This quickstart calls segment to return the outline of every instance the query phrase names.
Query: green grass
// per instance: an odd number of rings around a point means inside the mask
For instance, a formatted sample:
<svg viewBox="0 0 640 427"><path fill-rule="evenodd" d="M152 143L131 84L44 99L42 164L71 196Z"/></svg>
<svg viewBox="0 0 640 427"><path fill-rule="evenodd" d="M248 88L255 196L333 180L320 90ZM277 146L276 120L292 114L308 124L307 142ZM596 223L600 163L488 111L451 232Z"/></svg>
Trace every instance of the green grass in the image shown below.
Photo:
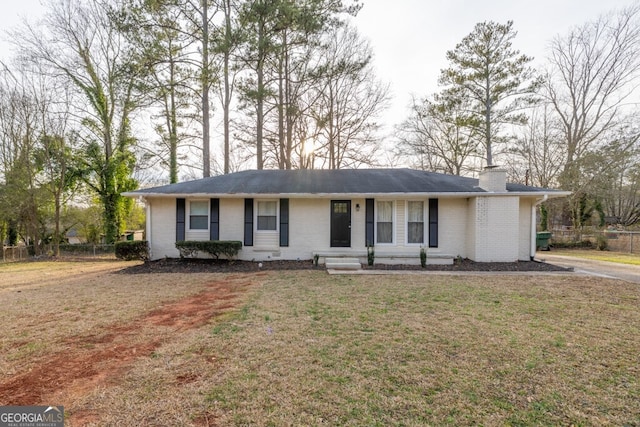
<svg viewBox="0 0 640 427"><path fill-rule="evenodd" d="M553 255L571 256L572 257L589 259L603 261L640 266L640 255L634 254L628 254L616 252L591 250L557 249L553 249Z"/></svg>
<svg viewBox="0 0 640 427"><path fill-rule="evenodd" d="M217 325L212 331L211 349L218 348L228 363L217 371L215 380L206 389L205 399L209 413L222 425L543 425L634 425L640 422L640 384L637 361L640 290L636 287L615 283L615 294L605 289L613 284L602 280L563 278L458 278L430 276L383 277L328 276L321 273L302 273L291 276L284 275L265 284L250 305L250 309L233 321L222 336Z"/></svg>
<svg viewBox="0 0 640 427"><path fill-rule="evenodd" d="M214 286L234 290L233 308L203 326L174 329L151 325L121 338L134 343L161 340L162 344L118 369L106 381L61 398L69 415L69 425L155 425L286 426L419 426L640 425L640 372L637 360L640 337L640 286L625 282L584 276L439 276L435 274L379 276L331 276L319 271L293 271L222 275L217 273L112 275L112 266L100 273L89 264L60 266L65 279L53 277L35 287L27 271L15 275L2 293L4 305L0 318L5 328L0 341L0 373L6 376L22 372L40 363L51 352L63 353L72 341L87 335L86 345L105 346L94 340L115 327L122 329L156 309ZM81 355L92 350L78 343ZM67 278L66 273L77 271L77 278Z"/></svg>

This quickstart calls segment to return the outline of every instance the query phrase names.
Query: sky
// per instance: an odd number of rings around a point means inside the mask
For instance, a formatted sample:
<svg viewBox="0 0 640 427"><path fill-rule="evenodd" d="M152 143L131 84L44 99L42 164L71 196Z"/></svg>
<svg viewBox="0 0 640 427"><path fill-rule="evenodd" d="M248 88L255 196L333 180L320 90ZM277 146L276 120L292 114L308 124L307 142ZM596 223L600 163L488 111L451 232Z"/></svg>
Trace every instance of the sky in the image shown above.
<svg viewBox="0 0 640 427"><path fill-rule="evenodd" d="M517 34L513 47L534 58L533 66L543 64L549 42L558 35L564 35L573 27L597 19L601 14L631 5L631 0L542 0L532 1L514 0L361 0L364 6L354 21L363 36L370 41L375 55L374 60L378 76L384 82L389 83L392 97L390 109L381 120L389 131L407 116L412 94L421 98L438 90L437 81L440 70L447 67L446 51L451 50L467 35L472 31L476 23L489 20L502 23L512 19ZM22 18L37 19L42 13L41 0L4 0L0 21L0 60L7 60L11 53L5 39L5 32L19 24Z"/></svg>
<svg viewBox="0 0 640 427"><path fill-rule="evenodd" d="M544 65L548 45L555 36L567 34L571 28L596 19L602 14L634 4L629 0L539 0L535 2L519 0L363 0L364 6L355 21L361 32L372 44L378 76L383 81L390 83L393 100L385 121L388 125L398 123L407 117L412 95L423 97L438 91L437 82L441 69L447 68L446 52L453 49L467 35L471 33L476 23L486 21L505 23L510 20L514 21L513 27L517 32L513 46L524 54L535 57L532 66Z"/></svg>

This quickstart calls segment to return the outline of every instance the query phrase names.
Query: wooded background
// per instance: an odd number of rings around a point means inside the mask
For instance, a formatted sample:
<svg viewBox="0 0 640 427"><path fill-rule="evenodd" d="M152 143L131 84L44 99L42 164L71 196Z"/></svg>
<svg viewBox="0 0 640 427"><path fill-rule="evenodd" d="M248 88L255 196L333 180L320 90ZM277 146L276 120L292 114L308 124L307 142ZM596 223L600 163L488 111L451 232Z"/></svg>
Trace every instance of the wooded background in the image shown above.
<svg viewBox="0 0 640 427"><path fill-rule="evenodd" d="M541 206L541 228L563 225L578 231L586 226L634 227L640 219L640 129L637 124L640 59L640 6L636 3L574 28L549 42L549 59L543 68L532 68L532 58L512 47L518 32L513 23L480 22L445 55L450 66L440 71L439 91L416 98L392 136L382 135L380 120L390 99L389 85L376 77L373 49L354 27L361 4L345 0L63 0L50 2L43 20L26 23L10 32L18 55L0 69L0 239L11 246L21 241L41 249L42 243L63 242L71 229L90 242L114 242L127 229L143 228L144 216L139 205L119 194L133 189L249 169L396 167L402 166L473 177L485 166L506 167L512 182L571 191L569 199Z"/></svg>

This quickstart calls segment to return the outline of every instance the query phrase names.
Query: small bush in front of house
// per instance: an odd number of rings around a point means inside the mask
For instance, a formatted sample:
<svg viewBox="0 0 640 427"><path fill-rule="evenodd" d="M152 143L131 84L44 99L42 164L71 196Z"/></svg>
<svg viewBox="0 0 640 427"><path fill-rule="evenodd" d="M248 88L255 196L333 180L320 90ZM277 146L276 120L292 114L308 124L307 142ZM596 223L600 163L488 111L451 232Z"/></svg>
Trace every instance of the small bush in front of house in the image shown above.
<svg viewBox="0 0 640 427"><path fill-rule="evenodd" d="M375 251L373 246L367 246L367 261L369 266L373 266L375 261Z"/></svg>
<svg viewBox="0 0 640 427"><path fill-rule="evenodd" d="M427 253L424 247L421 247L420 250L420 263L422 268L426 268L427 262Z"/></svg>
<svg viewBox="0 0 640 427"><path fill-rule="evenodd" d="M222 255L229 259L233 259L242 248L242 241L215 241L209 240L207 241L179 241L175 244L180 254L180 258L185 258L196 257L199 252L206 253L217 259Z"/></svg>
<svg viewBox="0 0 640 427"><path fill-rule="evenodd" d="M115 243L115 254L116 258L126 260L141 260L146 261L149 257L148 242L145 240L141 241L124 241Z"/></svg>

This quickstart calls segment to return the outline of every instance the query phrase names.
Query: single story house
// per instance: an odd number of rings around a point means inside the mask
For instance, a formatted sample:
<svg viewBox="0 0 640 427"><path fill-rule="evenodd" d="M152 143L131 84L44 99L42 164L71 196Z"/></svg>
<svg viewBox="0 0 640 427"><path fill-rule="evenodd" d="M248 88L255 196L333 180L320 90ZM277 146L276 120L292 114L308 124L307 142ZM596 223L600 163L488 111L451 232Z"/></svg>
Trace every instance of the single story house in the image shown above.
<svg viewBox="0 0 640 427"><path fill-rule="evenodd" d="M122 233L121 233L119 237L119 241L139 241L144 240L144 230L127 230Z"/></svg>
<svg viewBox="0 0 640 427"><path fill-rule="evenodd" d="M83 237L85 236L81 236L77 229L73 228L66 233L66 238L69 244L82 244L86 243L86 238Z"/></svg>
<svg viewBox="0 0 640 427"><path fill-rule="evenodd" d="M238 258L244 260L309 260L317 258L321 264L326 257L357 257L366 262L368 247L374 247L376 263L419 263L420 248L427 250L427 263L452 263L457 256L480 262L510 262L533 259L536 251L536 206L550 198L567 196L566 192L507 183L505 170L491 168L483 171L477 179L409 169L305 170L252 170L123 193L125 196L139 198L146 203L146 234L152 259L180 257L174 242L184 240L238 240L244 242Z"/></svg>

